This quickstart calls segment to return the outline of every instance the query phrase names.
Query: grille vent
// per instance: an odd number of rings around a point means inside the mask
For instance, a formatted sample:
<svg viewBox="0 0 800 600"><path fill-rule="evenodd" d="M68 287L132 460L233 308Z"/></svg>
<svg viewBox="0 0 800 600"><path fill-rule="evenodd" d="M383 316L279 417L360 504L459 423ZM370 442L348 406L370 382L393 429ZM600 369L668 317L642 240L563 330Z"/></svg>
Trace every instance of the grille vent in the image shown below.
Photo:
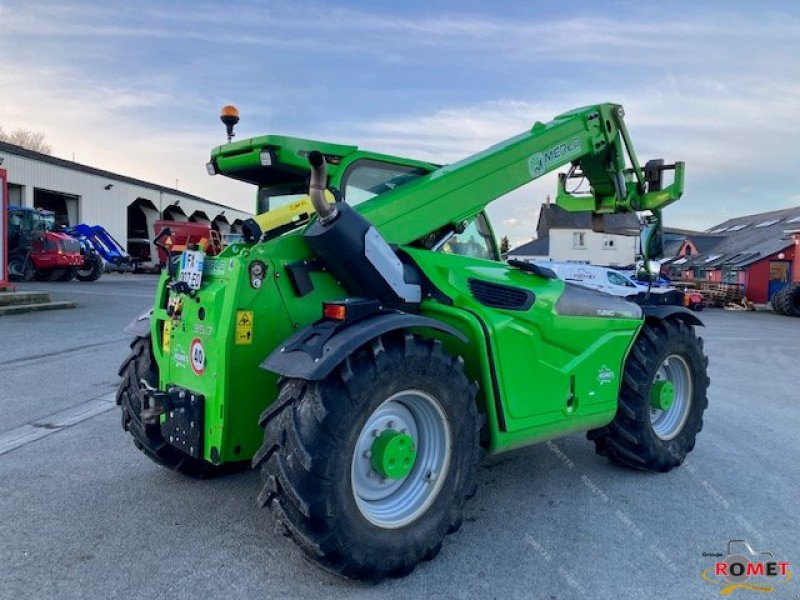
<svg viewBox="0 0 800 600"><path fill-rule="evenodd" d="M529 309L532 305L535 298L534 294L530 291L495 283L469 278L468 283L470 291L474 298L484 305L496 308L500 308L523 311Z"/></svg>

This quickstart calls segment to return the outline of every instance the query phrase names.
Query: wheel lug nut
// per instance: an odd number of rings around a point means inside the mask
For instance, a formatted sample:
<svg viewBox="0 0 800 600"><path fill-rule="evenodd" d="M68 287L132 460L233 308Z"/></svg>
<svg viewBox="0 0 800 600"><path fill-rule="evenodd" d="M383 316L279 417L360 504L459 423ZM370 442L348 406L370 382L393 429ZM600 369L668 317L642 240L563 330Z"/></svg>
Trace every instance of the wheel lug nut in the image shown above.
<svg viewBox="0 0 800 600"><path fill-rule="evenodd" d="M371 450L366 450L365 452L364 450L363 456L366 458L371 458L372 454Z"/></svg>
<svg viewBox="0 0 800 600"><path fill-rule="evenodd" d="M387 428L392 429L394 429L395 424L394 421L388 421L387 426Z"/></svg>
<svg viewBox="0 0 800 600"><path fill-rule="evenodd" d="M378 429L374 429L372 432L372 436L374 437L378 437L380 435L380 431Z"/></svg>

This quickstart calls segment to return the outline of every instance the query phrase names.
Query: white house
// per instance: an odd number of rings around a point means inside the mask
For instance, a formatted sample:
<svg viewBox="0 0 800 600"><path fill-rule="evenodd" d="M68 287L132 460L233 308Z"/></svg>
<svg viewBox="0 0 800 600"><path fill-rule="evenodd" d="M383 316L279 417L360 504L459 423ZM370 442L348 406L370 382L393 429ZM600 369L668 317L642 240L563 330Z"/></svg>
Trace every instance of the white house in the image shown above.
<svg viewBox="0 0 800 600"><path fill-rule="evenodd" d="M600 233L592 230L590 213L571 213L554 204L547 202L542 205L537 226L537 239L508 251L507 257L522 260L550 260L562 262L580 262L611 266L625 266L635 263L639 245L639 217L634 213L623 213L605 216L606 233Z"/></svg>

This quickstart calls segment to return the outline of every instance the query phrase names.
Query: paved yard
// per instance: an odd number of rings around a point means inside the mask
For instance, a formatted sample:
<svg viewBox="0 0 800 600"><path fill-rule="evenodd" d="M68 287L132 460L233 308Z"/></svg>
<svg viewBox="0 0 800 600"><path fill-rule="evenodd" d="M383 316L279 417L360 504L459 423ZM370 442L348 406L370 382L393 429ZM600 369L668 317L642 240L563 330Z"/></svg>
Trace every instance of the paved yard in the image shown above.
<svg viewBox="0 0 800 600"><path fill-rule="evenodd" d="M797 380L800 364L800 320L775 315L710 311L702 314L712 382L705 427L684 467L662 476L619 469L596 455L582 435L488 459L479 472L479 493L468 505L464 527L446 540L442 554L404 579L375 586L353 584L328 575L306 561L292 543L274 534L269 514L256 508L257 475L250 472L200 482L160 469L138 452L120 427L118 411L109 400L117 384L116 369L128 350L122 327L149 304L156 278L145 276L107 276L93 284L25 284L23 288L49 289L79 302L76 310L0 317L0 415L0 497L0 598L63 598L124 596L134 598L395 597L660 598L718 598L721 588L703 581L700 574L714 561L702 553L724 552L728 539L747 538L752 545L796 566L800 558L797 520L800 484L800 395ZM798 598L800 587L795 580L773 597ZM753 591L737 590L733 596L758 595Z"/></svg>

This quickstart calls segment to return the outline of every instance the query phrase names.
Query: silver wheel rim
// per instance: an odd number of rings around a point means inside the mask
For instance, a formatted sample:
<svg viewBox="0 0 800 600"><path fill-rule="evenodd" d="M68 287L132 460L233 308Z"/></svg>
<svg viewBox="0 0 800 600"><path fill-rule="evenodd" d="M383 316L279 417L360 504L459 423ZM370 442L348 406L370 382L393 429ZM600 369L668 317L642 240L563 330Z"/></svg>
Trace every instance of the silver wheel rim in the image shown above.
<svg viewBox="0 0 800 600"><path fill-rule="evenodd" d="M446 478L450 463L452 441L450 427L442 407L434 397L420 390L412 389L399 392L386 399L370 416L358 437L351 463L351 487L356 504L363 517L374 525L388 529L403 527L420 517L436 499ZM416 459L413 467L406 477L396 480L383 478L373 470L369 457L373 442L380 433L388 429L404 432L414 440L417 447Z"/></svg>
<svg viewBox="0 0 800 600"><path fill-rule="evenodd" d="M682 430L688 417L692 399L692 388L691 371L685 359L677 355L670 355L663 361L656 374L655 380L667 380L674 386L674 401L666 411L651 407L650 414L652 428L657 437L665 441L675 438Z"/></svg>

